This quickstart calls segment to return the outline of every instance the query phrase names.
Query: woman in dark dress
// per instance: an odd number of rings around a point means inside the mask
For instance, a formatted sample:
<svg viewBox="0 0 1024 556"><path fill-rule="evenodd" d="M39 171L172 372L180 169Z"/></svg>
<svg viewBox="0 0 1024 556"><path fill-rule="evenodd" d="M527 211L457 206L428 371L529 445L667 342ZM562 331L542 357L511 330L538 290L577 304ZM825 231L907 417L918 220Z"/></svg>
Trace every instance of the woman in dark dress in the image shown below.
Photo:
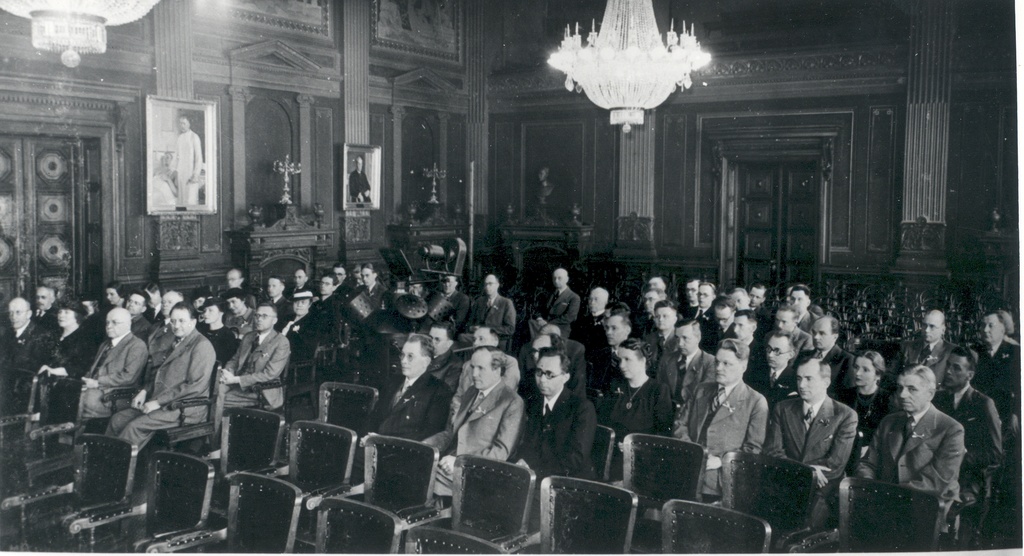
<svg viewBox="0 0 1024 556"><path fill-rule="evenodd" d="M845 390L841 392L839 401L855 409L858 417L858 431L847 467L847 473L853 474L860 459L873 437L882 419L896 409L890 392L879 387L886 370L884 358L877 351L865 351L854 358L855 390Z"/></svg>
<svg viewBox="0 0 1024 556"><path fill-rule="evenodd" d="M216 297L208 297L201 310L202 328L197 327L197 330L213 344L216 356L216 361L222 365L227 363L234 355L240 343L232 331L223 325L223 317L227 309L227 303Z"/></svg>
<svg viewBox="0 0 1024 556"><path fill-rule="evenodd" d="M51 376L80 378L88 372L97 352L98 345L86 329L82 328L81 324L85 318L85 309L79 302L66 302L59 306L57 317L61 335L55 344L48 363L40 368L40 373L45 372Z"/></svg>
<svg viewBox="0 0 1024 556"><path fill-rule="evenodd" d="M613 381L609 398L605 400L605 410L599 422L615 430L616 448L613 456L611 480L622 480L623 462L622 444L626 435L634 433L670 436L673 416L673 406L667 386L649 378L648 365L653 355L651 347L640 339L630 338L619 345L616 351L619 361L621 376Z"/></svg>
<svg viewBox="0 0 1024 556"><path fill-rule="evenodd" d="M1012 342L1007 332L1013 327L1012 316L1005 311L992 311L985 315L980 326L980 332L983 342L974 348L978 356L976 372L970 383L973 387L993 399L999 412L1000 418L1005 422L1012 414L1020 414L1020 405L1017 400L1021 387L1021 347Z"/></svg>

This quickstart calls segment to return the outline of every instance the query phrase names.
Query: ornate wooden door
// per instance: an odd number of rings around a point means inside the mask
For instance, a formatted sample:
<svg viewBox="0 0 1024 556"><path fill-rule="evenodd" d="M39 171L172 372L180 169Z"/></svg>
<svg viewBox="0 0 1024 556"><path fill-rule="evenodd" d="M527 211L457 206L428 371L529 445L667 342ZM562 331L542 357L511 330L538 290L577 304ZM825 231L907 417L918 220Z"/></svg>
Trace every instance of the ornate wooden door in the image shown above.
<svg viewBox="0 0 1024 556"><path fill-rule="evenodd" d="M787 162L746 162L738 164L739 208L738 222L740 226L739 244L738 276L747 287L760 281L766 284L813 281L817 238L820 182L815 161L791 161Z"/></svg>
<svg viewBox="0 0 1024 556"><path fill-rule="evenodd" d="M77 193L81 172L81 144L73 139L38 137L0 136L0 292L5 300L18 295L31 297L36 284L53 285L62 294L70 288L77 290L82 286L82 266L78 259L84 252L77 243L79 234L75 232L82 204Z"/></svg>

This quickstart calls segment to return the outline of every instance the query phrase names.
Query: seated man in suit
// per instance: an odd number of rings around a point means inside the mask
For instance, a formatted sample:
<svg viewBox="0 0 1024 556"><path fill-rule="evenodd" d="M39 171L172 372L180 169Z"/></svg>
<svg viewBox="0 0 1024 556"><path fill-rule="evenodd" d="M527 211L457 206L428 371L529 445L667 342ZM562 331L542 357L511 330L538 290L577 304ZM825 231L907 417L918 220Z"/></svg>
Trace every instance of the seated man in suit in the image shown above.
<svg viewBox="0 0 1024 556"><path fill-rule="evenodd" d="M379 279L379 277L372 263L365 263L360 271L363 284L360 289L367 293L371 301L371 306L375 309L385 309L390 303L390 298L389 293L384 285Z"/></svg>
<svg viewBox="0 0 1024 556"><path fill-rule="evenodd" d="M114 308L107 313L105 330L108 339L102 343L89 371L82 380L87 389L82 398L82 417L86 419L108 417L112 414L110 407L102 401L103 395L108 391L115 388L135 386L139 383L148 357L148 352L145 342L131 333L132 316L126 309Z"/></svg>
<svg viewBox="0 0 1024 556"><path fill-rule="evenodd" d="M937 384L941 385L944 378L948 357L954 345L943 340L946 329L944 312L938 310L930 310L921 321L921 337L905 341L901 345L900 351L897 361L896 372L918 365L923 365L932 370ZM888 381L883 381L883 387L891 386L894 377L890 376Z"/></svg>
<svg viewBox="0 0 1024 556"><path fill-rule="evenodd" d="M273 275L266 279L265 297L265 301L274 305L278 315L277 323L274 330L280 332L284 327L293 317L291 303L284 295L285 289L285 283L283 278L279 276Z"/></svg>
<svg viewBox="0 0 1024 556"><path fill-rule="evenodd" d="M14 297L8 304L8 315L10 327L0 331L0 416L17 413L22 413L26 411L30 394L32 378L41 366L49 360L55 344L54 334L32 319L32 310L28 301L20 297Z"/></svg>
<svg viewBox="0 0 1024 556"><path fill-rule="evenodd" d="M261 394L269 410L279 409L284 403L282 387L271 388L258 391L253 389L254 385L264 383L281 377L289 363L291 351L289 340L274 329L277 319L276 307L273 303L263 302L257 308L254 315L254 330L244 336L235 355L222 367L219 379L220 385L220 399L218 403L224 408L243 407L258 407Z"/></svg>
<svg viewBox="0 0 1024 556"><path fill-rule="evenodd" d="M728 339L736 337L733 325L736 309L735 302L731 297L725 296L717 296L712 303L711 312L713 316L712 321L712 326L705 327L705 331L710 335L702 339L702 348L708 351L715 351L722 340Z"/></svg>
<svg viewBox="0 0 1024 556"><path fill-rule="evenodd" d="M982 342L974 348L978 356L976 373L971 382L972 387L992 398L1005 426L1013 424L1020 412L1021 372L1021 348L1008 335L1008 330L1012 329L1013 323L1012 317L1007 311L989 311L979 324Z"/></svg>
<svg viewBox="0 0 1024 556"><path fill-rule="evenodd" d="M897 394L902 410L888 415L881 422L864 456L860 460L855 474L859 477L893 483L932 493L947 501L959 500L959 470L965 454L963 425L935 408L931 402L936 392L935 375L931 369L921 364L905 369L897 379Z"/></svg>
<svg viewBox="0 0 1024 556"><path fill-rule="evenodd" d="M855 439L857 427L857 415L851 408L828 397L827 392L831 377L830 367L819 360L808 358L796 367L796 379L799 398L791 398L777 403L773 410L764 451L766 455L786 458L809 465L813 468L816 494L811 513L810 525L813 531L823 528L838 517L838 486L845 474L845 468Z"/></svg>
<svg viewBox="0 0 1024 556"><path fill-rule="evenodd" d="M942 390L937 393L934 399L935 408L956 420L964 427L964 444L967 451L959 471L960 499L965 504L984 501L986 480L998 470L1003 461L1002 424L993 400L972 387L971 383L977 365L975 353L966 348L956 345L949 354ZM981 520L974 519L975 525Z"/></svg>
<svg viewBox="0 0 1024 556"><path fill-rule="evenodd" d="M500 283L495 275L489 274L484 278L483 293L473 301L466 329L471 334L479 327L486 327L492 329L500 338L499 347L504 351L508 350L510 337L515 333L516 319L516 310L511 300L499 295ZM459 341L472 341L471 336L464 335Z"/></svg>
<svg viewBox="0 0 1024 556"><path fill-rule="evenodd" d="M620 377L619 361L616 351L619 345L631 336L632 328L629 307L622 303L618 303L609 308L603 321L606 341L604 346L596 350L590 360L593 372L587 374L587 384L588 396L601 395L607 395L611 391L613 379Z"/></svg>
<svg viewBox="0 0 1024 556"><path fill-rule="evenodd" d="M524 405L522 399L502 381L505 368L500 362L501 351L492 346L483 346L475 349L469 361L472 379L472 383L459 400L458 409L451 414L444 430L422 441L438 449L442 456L438 464L435 493L440 496L450 496L453 476L455 457L464 454L476 455L506 461L515 449L522 423Z"/></svg>
<svg viewBox="0 0 1024 556"><path fill-rule="evenodd" d="M571 394L586 397L586 363L582 346L571 340L566 341L561 338L559 327L552 325L546 325L541 332L531 343L524 345L520 352L518 362L521 373L520 383L518 389L519 395L527 402L539 395L534 375L538 365L540 352L546 349L554 349L564 354L569 362L569 379L565 389Z"/></svg>
<svg viewBox="0 0 1024 556"><path fill-rule="evenodd" d="M462 374L462 370L464 362L461 356L453 352L455 323L445 321L432 323L428 334L432 342L432 358L426 371L445 384L453 391L457 387Z"/></svg>
<svg viewBox="0 0 1024 556"><path fill-rule="evenodd" d="M774 407L776 403L796 394L796 384L795 371L792 365L797 356L792 344L792 336L788 333L776 330L768 334L764 347L765 357L757 357L751 356L751 362L758 366L749 367L744 381L766 398L770 409Z"/></svg>
<svg viewBox="0 0 1024 556"><path fill-rule="evenodd" d="M775 317L775 329L789 334L791 338L791 343L795 353L798 354L803 351L813 349L813 341L810 334L798 328L797 323L797 311L792 305L784 304L777 309Z"/></svg>
<svg viewBox="0 0 1024 556"><path fill-rule="evenodd" d="M633 328L637 331L637 335L642 338L648 335L656 332L655 315L655 308L658 303L668 300L666 292L658 289L647 286L642 295L643 311L636 315L633 324Z"/></svg>
<svg viewBox="0 0 1024 556"><path fill-rule="evenodd" d="M673 302L663 299L655 304L653 319L654 329L642 338L653 349L653 357L649 364L653 370L657 368L663 354L675 352L678 348L678 340L675 336L675 331L678 320L678 310Z"/></svg>
<svg viewBox="0 0 1024 556"><path fill-rule="evenodd" d="M147 308L147 301L145 293L140 290L130 290L125 297L125 306L131 317L131 332L144 342L147 340L151 323L146 319L145 315Z"/></svg>
<svg viewBox="0 0 1024 556"><path fill-rule="evenodd" d="M555 475L589 479L595 478L591 457L592 444L596 428L596 415L594 407L586 397L573 394L566 386L573 373L568 357L556 348L544 347L540 351L533 375L539 395L529 399L526 408L526 420L518 453L520 459L518 463L534 470L539 481L548 476Z"/></svg>
<svg viewBox="0 0 1024 556"><path fill-rule="evenodd" d="M541 307L530 321L529 326L531 333L531 337L535 337L543 326L550 323L558 326L562 332L562 337L568 339L570 335L572 323L576 321L579 312L581 301L579 296L568 287L569 277L567 271L561 267L553 271L552 278L554 289L545 306Z"/></svg>
<svg viewBox="0 0 1024 556"><path fill-rule="evenodd" d="M657 381L668 386L677 416L681 413L686 405L692 401L694 392L700 383L713 383L715 379L715 357L700 349L701 331L699 321L689 320L680 324L676 329L675 334L677 341L675 350L664 355L657 369Z"/></svg>
<svg viewBox="0 0 1024 556"><path fill-rule="evenodd" d="M719 471L722 465L721 457L730 450L759 454L765 438L768 416L768 407L765 398L742 382L749 356L749 349L732 338L722 342L716 354L715 383L698 384L693 400L676 418L673 430L673 437L700 444L705 447L708 453L704 482L701 487L702 499L705 503L715 501L721 497L721 485Z"/></svg>
<svg viewBox="0 0 1024 556"><path fill-rule="evenodd" d="M42 285L36 288L36 296L35 294L36 308L32 317L32 321L54 334L60 333L60 329L57 319L57 315L58 309L55 302L57 293L56 289L50 286Z"/></svg>
<svg viewBox="0 0 1024 556"><path fill-rule="evenodd" d="M698 278L687 279L684 283L684 299L680 299L679 312L680 320L691 320L696 318L700 310L698 295L698 290L702 280Z"/></svg>
<svg viewBox="0 0 1024 556"><path fill-rule="evenodd" d="M147 374L147 385L131 400L131 407L112 415L106 434L127 440L141 449L157 430L177 427L180 413L185 411L185 424L199 423L206 418L208 410L205 406L187 408L183 410L167 408L173 402L189 398L204 398L209 396L211 378L216 359L215 351L211 343L196 330L197 316L194 306L180 301L170 312L169 325L175 340L172 348L160 366Z"/></svg>
<svg viewBox="0 0 1024 556"><path fill-rule="evenodd" d="M832 375L828 395L834 399L849 395L851 391L856 388L853 367L854 356L837 345L840 324L836 318L830 315L826 315L815 320L811 326L812 343L814 347L814 351L811 355L830 367Z"/></svg>
<svg viewBox="0 0 1024 556"><path fill-rule="evenodd" d="M307 289L295 291L292 297L292 318L282 329L281 334L287 338L291 347L292 361L309 361L313 360L322 339L320 330L312 317L311 309L314 297L312 292Z"/></svg>
<svg viewBox="0 0 1024 556"><path fill-rule="evenodd" d="M797 327L810 335L815 316L810 313L811 303L811 293L809 288L803 284L795 284L789 288L788 299L789 304L796 309L796 315Z"/></svg>
<svg viewBox="0 0 1024 556"><path fill-rule="evenodd" d="M597 287L589 291L588 302L586 314L579 316L572 330L570 338L582 344L586 349L586 357L589 362L591 355L606 344L603 325L603 320L606 313L609 297L609 293L605 288Z"/></svg>
<svg viewBox="0 0 1024 556"><path fill-rule="evenodd" d="M501 381L513 392L517 391L521 378L520 368L516 359L501 351L499 354L494 355L495 364L502 367ZM463 363L460 378L453 397L449 416L457 412L463 396L467 390L471 388L474 382L473 377L471 361L467 360ZM492 329L485 327L478 327L473 334L473 348L488 347L499 347L499 339L497 335Z"/></svg>
<svg viewBox="0 0 1024 556"><path fill-rule="evenodd" d="M469 314L472 302L467 295L458 290L459 284L459 277L453 275L449 275L444 277L441 283L442 288L441 293L452 306L455 312L449 317L454 326L451 338L453 341L464 329L469 318Z"/></svg>
<svg viewBox="0 0 1024 556"><path fill-rule="evenodd" d="M403 345L401 352L401 376L390 379L371 415L368 430L376 433L420 441L443 430L446 424L453 392L443 381L427 372L434 353L434 344L429 337L419 334L411 334Z"/></svg>

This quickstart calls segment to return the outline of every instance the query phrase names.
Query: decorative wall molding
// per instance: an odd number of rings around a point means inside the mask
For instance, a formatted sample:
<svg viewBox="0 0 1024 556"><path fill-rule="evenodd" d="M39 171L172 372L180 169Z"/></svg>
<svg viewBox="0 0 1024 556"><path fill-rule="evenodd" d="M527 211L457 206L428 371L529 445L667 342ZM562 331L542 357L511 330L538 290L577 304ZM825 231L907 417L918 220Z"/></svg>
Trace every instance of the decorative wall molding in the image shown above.
<svg viewBox="0 0 1024 556"><path fill-rule="evenodd" d="M617 238L618 242L644 242L649 243L653 242L654 237L653 232L653 217L642 217L633 212L626 216L619 216L617 224Z"/></svg>
<svg viewBox="0 0 1024 556"><path fill-rule="evenodd" d="M912 222L901 222L900 250L901 254L912 253L927 253L937 255L943 255L945 251L945 234L946 228L945 224L936 222L928 222L923 216Z"/></svg>
<svg viewBox="0 0 1024 556"><path fill-rule="evenodd" d="M269 60L279 60L285 67L301 71L317 72L323 69L322 66L292 47L280 40L275 39L249 45L229 51L228 56L232 64L241 63L247 63L255 67L265 66L280 67L280 64L270 64Z"/></svg>
<svg viewBox="0 0 1024 556"><path fill-rule="evenodd" d="M399 75L393 78L395 88L425 88L447 93L459 92L459 88L450 81L429 68L424 67L420 67L411 71Z"/></svg>
<svg viewBox="0 0 1024 556"><path fill-rule="evenodd" d="M329 0L317 0L313 2L302 1L301 4L314 4L321 9L320 20L317 24L310 21L302 21L292 18L236 8L229 8L228 13L232 19L249 24L272 27L276 29L329 39L333 38L333 30L331 26L331 16L330 9L334 2ZM290 2L277 2L281 4L294 3L298 0L290 0Z"/></svg>
<svg viewBox="0 0 1024 556"><path fill-rule="evenodd" d="M194 251L199 249L199 216L182 216L159 217L158 250L163 251Z"/></svg>
<svg viewBox="0 0 1024 556"><path fill-rule="evenodd" d="M371 227L371 220L369 211L348 211L343 218L345 231L343 240L346 242L361 243L367 243L372 240Z"/></svg>

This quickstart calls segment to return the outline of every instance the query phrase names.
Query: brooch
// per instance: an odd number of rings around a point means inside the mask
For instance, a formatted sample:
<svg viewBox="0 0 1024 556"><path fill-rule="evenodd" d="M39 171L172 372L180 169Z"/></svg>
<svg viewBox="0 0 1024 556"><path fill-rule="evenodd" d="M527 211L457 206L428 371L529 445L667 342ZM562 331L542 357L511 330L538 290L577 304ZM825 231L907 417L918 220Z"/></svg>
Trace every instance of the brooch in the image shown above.
<svg viewBox="0 0 1024 556"><path fill-rule="evenodd" d="M926 434L919 434L915 432L913 432L911 436L912 439L922 439L926 438Z"/></svg>
<svg viewBox="0 0 1024 556"><path fill-rule="evenodd" d="M830 420L822 418L818 420L819 424L820 424L824 426L828 426L830 422Z"/></svg>
<svg viewBox="0 0 1024 556"><path fill-rule="evenodd" d="M293 326L291 330L297 333L300 329L300 326L296 325L297 326Z"/></svg>
<svg viewBox="0 0 1024 556"><path fill-rule="evenodd" d="M723 402L722 407L723 407L729 410L730 414L734 413L737 410L728 402Z"/></svg>

